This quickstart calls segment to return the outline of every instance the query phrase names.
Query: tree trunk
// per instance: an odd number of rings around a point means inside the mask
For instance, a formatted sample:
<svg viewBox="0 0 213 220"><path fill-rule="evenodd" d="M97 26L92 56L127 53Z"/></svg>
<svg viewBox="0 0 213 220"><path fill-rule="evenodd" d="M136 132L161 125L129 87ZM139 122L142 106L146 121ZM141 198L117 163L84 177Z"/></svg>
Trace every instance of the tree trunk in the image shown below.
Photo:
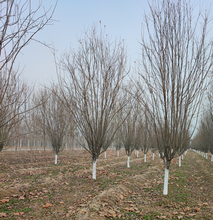
<svg viewBox="0 0 213 220"><path fill-rule="evenodd" d="M127 161L127 168L131 167L130 166L129 164L130 160L130 156L128 156Z"/></svg>
<svg viewBox="0 0 213 220"><path fill-rule="evenodd" d="M179 167L181 167L181 156L179 156Z"/></svg>
<svg viewBox="0 0 213 220"><path fill-rule="evenodd" d="M169 173L169 169L166 168L168 166L165 166L165 171L164 180L164 186L163 195L168 195L168 183Z"/></svg>
<svg viewBox="0 0 213 220"><path fill-rule="evenodd" d="M96 181L96 166L97 160L93 161L93 166L92 179L95 179Z"/></svg>
<svg viewBox="0 0 213 220"><path fill-rule="evenodd" d="M44 149L44 153L45 153L46 147L46 137L44 133L44 141L43 139L44 143L44 147L43 145Z"/></svg>
<svg viewBox="0 0 213 220"><path fill-rule="evenodd" d="M211 162L213 162L213 153L211 156Z"/></svg>
<svg viewBox="0 0 213 220"><path fill-rule="evenodd" d="M206 159L208 159L208 154L206 152Z"/></svg>
<svg viewBox="0 0 213 220"><path fill-rule="evenodd" d="M117 157L119 157L119 149L117 152Z"/></svg>
<svg viewBox="0 0 213 220"><path fill-rule="evenodd" d="M104 153L106 159L106 150Z"/></svg>
<svg viewBox="0 0 213 220"><path fill-rule="evenodd" d="M30 139L30 145L31 159L31 164L33 161L33 154L32 143L32 139Z"/></svg>
<svg viewBox="0 0 213 220"><path fill-rule="evenodd" d="M19 146L21 152L22 150L22 139L20 139Z"/></svg>
<svg viewBox="0 0 213 220"><path fill-rule="evenodd" d="M153 153L153 158L152 159L154 160L155 153Z"/></svg>
<svg viewBox="0 0 213 220"><path fill-rule="evenodd" d="M144 154L144 162L146 162L146 154Z"/></svg>
<svg viewBox="0 0 213 220"><path fill-rule="evenodd" d="M182 161L183 159L183 153L182 155Z"/></svg>
<svg viewBox="0 0 213 220"><path fill-rule="evenodd" d="M15 149L16 161L18 159L17 150L18 141L16 139L15 142Z"/></svg>
<svg viewBox="0 0 213 220"><path fill-rule="evenodd" d="M57 164L57 159L58 155L56 153L55 155L55 164Z"/></svg>
<svg viewBox="0 0 213 220"><path fill-rule="evenodd" d="M137 157L138 159L139 152L137 149Z"/></svg>

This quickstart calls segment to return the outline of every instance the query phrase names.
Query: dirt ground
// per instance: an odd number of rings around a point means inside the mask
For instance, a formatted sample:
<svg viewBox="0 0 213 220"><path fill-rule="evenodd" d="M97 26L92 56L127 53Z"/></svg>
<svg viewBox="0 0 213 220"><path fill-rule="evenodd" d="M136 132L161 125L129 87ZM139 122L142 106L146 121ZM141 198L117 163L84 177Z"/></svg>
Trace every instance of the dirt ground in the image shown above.
<svg viewBox="0 0 213 220"><path fill-rule="evenodd" d="M97 180L91 180L92 166L91 156L84 150L74 150L70 152L64 151L58 157L58 164L54 165L54 155L50 152L34 152L33 159L28 151L23 151L18 153L12 152L3 152L0 156L0 219L77 219L81 220L86 219L90 220L101 219L144 219L148 220L155 219L206 219L213 220L213 165L210 161L210 153L208 160L196 153L190 150L183 158L181 167L178 166L178 158L174 159L170 168L169 175L169 195L163 196L163 187L164 167L161 159L156 155L154 160L152 160L152 151L147 154L147 162L144 162L144 155L140 151L138 159L133 151L130 161L130 168L126 167L127 157L123 149L117 158L116 151L108 150L106 160L102 154L97 163Z"/></svg>

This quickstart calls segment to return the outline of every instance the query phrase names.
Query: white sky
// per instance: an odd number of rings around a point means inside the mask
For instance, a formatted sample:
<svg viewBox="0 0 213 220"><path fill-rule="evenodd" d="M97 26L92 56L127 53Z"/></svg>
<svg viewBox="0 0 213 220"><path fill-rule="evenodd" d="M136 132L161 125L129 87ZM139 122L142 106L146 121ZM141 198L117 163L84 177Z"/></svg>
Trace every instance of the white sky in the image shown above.
<svg viewBox="0 0 213 220"><path fill-rule="evenodd" d="M140 51L140 46L139 44L141 32L141 24L143 21L143 17L144 11L148 12L149 8L146 0L59 0L54 14L53 19L59 21L54 23L54 25L46 26L45 29L38 33L36 37L39 41L45 42L49 44L54 44L54 46L58 51L58 56L60 56L63 51L68 50L71 45L74 49L78 47L78 37L80 37L83 31L96 22L98 24L99 20L101 20L102 24L106 26L106 32L108 32L110 36L125 39L128 50L129 62L131 64L139 57ZM53 80L57 80L53 56L50 50L39 43L31 42L22 52L17 59L16 66L23 70L22 76L30 83L35 82L43 84L48 84L49 81ZM48 9L55 1L53 0L43 0L43 5ZM203 1L205 5L211 5L212 0Z"/></svg>

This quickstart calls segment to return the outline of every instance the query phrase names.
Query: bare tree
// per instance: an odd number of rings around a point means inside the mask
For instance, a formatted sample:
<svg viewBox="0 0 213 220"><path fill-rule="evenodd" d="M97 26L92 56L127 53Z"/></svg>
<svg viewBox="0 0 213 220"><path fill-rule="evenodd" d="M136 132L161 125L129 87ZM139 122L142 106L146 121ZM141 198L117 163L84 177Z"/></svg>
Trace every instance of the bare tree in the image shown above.
<svg viewBox="0 0 213 220"><path fill-rule="evenodd" d="M60 96L59 91L56 86L52 86L51 91L46 89L41 90L39 94L38 95L35 105L38 106L36 110L35 120L38 125L38 131L41 135L45 130L45 133L48 137L51 143L52 149L55 154L55 164L57 164L57 158L60 151L64 148L66 139L65 138L67 134L72 132L71 131L69 132L69 128L71 128L70 124L71 120L68 118L72 116L71 115L67 113L66 109L62 100Z"/></svg>
<svg viewBox="0 0 213 220"><path fill-rule="evenodd" d="M73 116L77 128L81 134L86 139L87 145L83 147L92 155L93 169L93 179L96 179L96 162L100 154L105 151L112 144L117 130L121 125L123 121L116 121L116 125L114 119L119 111L121 110L124 103L118 107L117 107L116 103L119 98L119 92L122 86L123 80L127 73L126 70L126 54L124 42L119 40L111 41L108 37L103 29L99 31L96 26L94 26L86 32L85 30L84 38L79 40L80 45L78 50L72 50L64 55L62 63L66 73L66 77L61 77L60 81L60 85L64 95L64 99L69 110Z"/></svg>
<svg viewBox="0 0 213 220"><path fill-rule="evenodd" d="M47 25L52 23L52 17L55 7L52 11L51 7L48 11L42 11L44 10L40 1L38 5L34 10L31 5L31 0L20 1L16 0L2 0L0 3L0 17L1 21L0 28L1 32L0 43L0 57L1 55L0 64L0 70L7 69L9 73L11 73L15 61L18 55L21 51L31 40L35 40L33 37Z"/></svg>
<svg viewBox="0 0 213 220"><path fill-rule="evenodd" d="M17 73L11 73L10 75L10 79L8 82L8 73L3 71L0 71L0 150L1 150L5 147L8 140L12 138L15 139L19 133L15 132L15 125L22 120L24 116L23 114L21 115L22 112L26 112L26 109L24 107L27 100L27 96L26 93L29 92L28 87L25 82L21 81ZM17 126L16 129L17 131Z"/></svg>
<svg viewBox="0 0 213 220"><path fill-rule="evenodd" d="M146 155L149 149L150 149L151 139L151 127L149 123L148 122L148 116L146 112L147 112L146 107L144 110L144 116L140 121L140 128L142 139L140 146L142 151L144 154L144 162L146 162Z"/></svg>
<svg viewBox="0 0 213 220"><path fill-rule="evenodd" d="M193 13L193 7L185 0L176 1L166 0L161 1L153 1L153 5L149 4L150 10L150 14L145 14L143 27L141 44L142 50L142 58L140 63L139 72L142 82L137 84L141 90L141 94L140 101L147 110L148 117L155 133L157 146L160 155L164 162L165 167L164 188L163 194L168 195L168 183L169 167L172 159L179 155L189 143L193 131L192 125L196 124L196 119L199 112L202 97L205 86L205 80L212 67L212 41L208 42L207 33L208 33L207 26L209 21L209 17L207 12L202 13L201 10L195 17Z"/></svg>
<svg viewBox="0 0 213 220"><path fill-rule="evenodd" d="M26 84L20 80L19 76L17 71L14 71L14 64L17 57L21 51L31 40L35 40L34 37L37 33L43 29L46 25L51 23L54 9L53 10L49 9L47 12L40 13L42 5L40 3L37 8L33 10L31 6L31 1L29 0L24 1L8 0L2 0L0 3L0 21L1 19L0 28L0 97L0 150L2 150L11 133L11 129L23 118L23 115L26 111L23 104L28 100L25 96L25 92Z"/></svg>
<svg viewBox="0 0 213 220"><path fill-rule="evenodd" d="M207 100L204 101L205 105L204 104L203 112L204 112L201 118L200 123L198 129L198 131L196 135L193 139L193 148L202 152L202 155L206 157L207 160L207 154L209 150L213 155L213 144L212 146L213 138L213 94L213 87L211 87L207 90L209 90L207 94ZM213 156L211 156L211 161L213 161Z"/></svg>
<svg viewBox="0 0 213 220"><path fill-rule="evenodd" d="M114 142L117 154L118 158L119 157L119 153L122 147L122 140L121 142L120 137L116 135L115 141Z"/></svg>
<svg viewBox="0 0 213 220"><path fill-rule="evenodd" d="M129 99L128 102L129 102L127 106L120 112L121 116L119 117L126 117L126 120L125 118L124 122L119 130L119 135L126 152L127 158L127 165L128 169L130 167L129 162L130 164L130 157L132 153L135 149L136 144L137 132L137 125L139 113L137 106L133 99ZM127 94L125 94L125 97L127 97ZM125 116L126 114L127 116L127 117Z"/></svg>

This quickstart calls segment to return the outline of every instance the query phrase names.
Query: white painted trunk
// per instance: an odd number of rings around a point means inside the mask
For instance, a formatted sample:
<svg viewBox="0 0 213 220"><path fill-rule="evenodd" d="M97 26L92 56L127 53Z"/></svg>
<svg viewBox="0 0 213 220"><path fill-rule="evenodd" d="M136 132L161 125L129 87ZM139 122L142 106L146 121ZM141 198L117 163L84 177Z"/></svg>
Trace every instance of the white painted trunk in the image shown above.
<svg viewBox="0 0 213 220"><path fill-rule="evenodd" d="M138 159L139 152L137 149L137 157Z"/></svg>
<svg viewBox="0 0 213 220"><path fill-rule="evenodd" d="M119 158L119 151L117 151L117 155Z"/></svg>
<svg viewBox="0 0 213 220"><path fill-rule="evenodd" d="M208 157L207 152L205 156L206 156L206 159L208 159Z"/></svg>
<svg viewBox="0 0 213 220"><path fill-rule="evenodd" d="M183 159L183 153L182 155L182 161Z"/></svg>
<svg viewBox="0 0 213 220"><path fill-rule="evenodd" d="M95 161L93 161L93 166L92 179L95 179L96 181L96 166L97 160Z"/></svg>
<svg viewBox="0 0 213 220"><path fill-rule="evenodd" d="M211 162L213 162L213 153L211 156Z"/></svg>
<svg viewBox="0 0 213 220"><path fill-rule="evenodd" d="M59 155L55 155L55 164L57 164L57 156Z"/></svg>
<svg viewBox="0 0 213 220"><path fill-rule="evenodd" d="M106 157L106 151L104 152L105 154L105 159Z"/></svg>
<svg viewBox="0 0 213 220"><path fill-rule="evenodd" d="M179 167L181 167L181 156L179 156Z"/></svg>
<svg viewBox="0 0 213 220"><path fill-rule="evenodd" d="M168 195L168 183L169 173L169 169L165 168L164 182L164 186L163 195Z"/></svg>
<svg viewBox="0 0 213 220"><path fill-rule="evenodd" d="M146 154L144 154L144 162L146 162Z"/></svg>
<svg viewBox="0 0 213 220"><path fill-rule="evenodd" d="M130 166L129 164L130 160L130 157L128 155L127 162L127 168L131 167Z"/></svg>
<svg viewBox="0 0 213 220"><path fill-rule="evenodd" d="M155 154L154 152L153 155L152 159L154 160Z"/></svg>
<svg viewBox="0 0 213 220"><path fill-rule="evenodd" d="M159 154L159 159L160 157L160 152Z"/></svg>
<svg viewBox="0 0 213 220"><path fill-rule="evenodd" d="M187 152L188 151L185 151L185 156Z"/></svg>

